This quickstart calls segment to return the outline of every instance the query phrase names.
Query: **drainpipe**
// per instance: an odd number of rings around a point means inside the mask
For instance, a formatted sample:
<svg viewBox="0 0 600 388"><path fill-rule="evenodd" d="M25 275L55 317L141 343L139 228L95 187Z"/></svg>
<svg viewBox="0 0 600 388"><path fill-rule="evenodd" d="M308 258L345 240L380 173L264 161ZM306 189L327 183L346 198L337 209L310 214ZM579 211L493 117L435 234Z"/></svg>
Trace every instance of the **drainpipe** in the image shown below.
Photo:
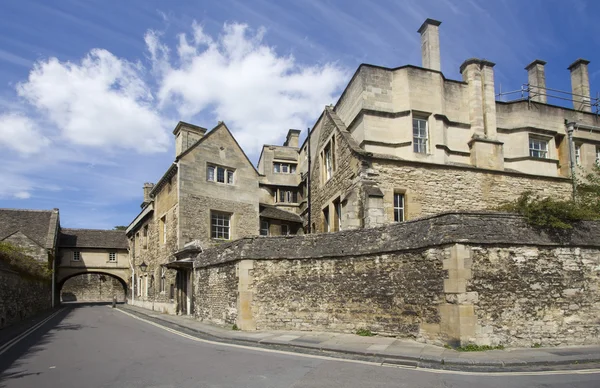
<svg viewBox="0 0 600 388"><path fill-rule="evenodd" d="M56 283L55 285L56 277L56 251L53 256L52 265L52 277L51 294L52 292L51 299L51 307L54 308L55 306L55 299Z"/></svg>
<svg viewBox="0 0 600 388"><path fill-rule="evenodd" d="M576 122L567 122L568 147L569 147L570 170L571 174L573 190L572 194L573 200L575 200L576 194L577 185L576 178L576 164L574 159L575 157L573 138L573 132L575 128Z"/></svg>
<svg viewBox="0 0 600 388"><path fill-rule="evenodd" d="M308 131L307 138L308 167L307 174L307 203L308 223L307 228L308 234L312 233L311 226L311 159L310 136L310 128L307 128L307 133Z"/></svg>
<svg viewBox="0 0 600 388"><path fill-rule="evenodd" d="M134 305L135 299L135 269L132 260L130 260L130 264L132 272L132 279L131 288L131 304Z"/></svg>

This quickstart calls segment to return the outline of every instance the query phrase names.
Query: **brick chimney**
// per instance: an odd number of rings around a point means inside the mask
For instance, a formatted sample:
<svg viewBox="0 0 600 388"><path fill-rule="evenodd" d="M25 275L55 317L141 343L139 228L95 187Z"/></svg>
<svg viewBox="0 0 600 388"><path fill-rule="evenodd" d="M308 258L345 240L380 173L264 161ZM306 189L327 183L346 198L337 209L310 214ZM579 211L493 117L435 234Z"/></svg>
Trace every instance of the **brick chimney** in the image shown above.
<svg viewBox="0 0 600 388"><path fill-rule="evenodd" d="M178 157L190 147L203 137L207 130L206 128L201 127L191 124L180 121L177 125L173 132L176 138L176 154L176 158Z"/></svg>
<svg viewBox="0 0 600 388"><path fill-rule="evenodd" d="M590 99L590 87L588 69L588 65L591 61L579 58L568 67L571 73L571 81L574 104L574 109L589 112L591 112Z"/></svg>
<svg viewBox="0 0 600 388"><path fill-rule="evenodd" d="M144 194L143 199L144 197L143 203L146 204L151 202L150 193L154 187L156 185L153 183L145 182L143 186L143 192Z"/></svg>
<svg viewBox="0 0 600 388"><path fill-rule="evenodd" d="M296 147L296 149L299 145L299 138L301 131L296 129L290 129L288 132L284 146L292 147Z"/></svg>
<svg viewBox="0 0 600 388"><path fill-rule="evenodd" d="M545 67L546 62L538 59L536 59L524 68L528 73L528 82L530 89L530 100L542 103L547 103L546 89L545 70L544 65Z"/></svg>
<svg viewBox="0 0 600 388"><path fill-rule="evenodd" d="M422 67L434 70L441 71L440 49L439 34L439 26L442 22L427 18L418 31L421 36L422 66Z"/></svg>

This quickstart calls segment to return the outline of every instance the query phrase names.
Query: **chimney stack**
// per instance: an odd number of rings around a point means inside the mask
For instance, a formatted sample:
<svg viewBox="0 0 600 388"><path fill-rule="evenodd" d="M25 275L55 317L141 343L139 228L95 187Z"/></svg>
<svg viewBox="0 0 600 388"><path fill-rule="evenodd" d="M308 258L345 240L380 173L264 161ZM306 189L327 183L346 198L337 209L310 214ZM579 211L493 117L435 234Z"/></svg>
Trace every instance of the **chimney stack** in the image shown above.
<svg viewBox="0 0 600 388"><path fill-rule="evenodd" d="M204 135L208 129L180 121L177 125L173 132L176 138L175 143L176 147L176 158L177 158L190 147L200 140Z"/></svg>
<svg viewBox="0 0 600 388"><path fill-rule="evenodd" d="M288 132L284 146L292 147L296 147L296 149L299 145L299 138L301 131L296 129L290 129Z"/></svg>
<svg viewBox="0 0 600 388"><path fill-rule="evenodd" d="M440 49L439 36L439 26L442 22L427 18L418 31L421 36L422 66L422 67L434 70L441 71Z"/></svg>
<svg viewBox="0 0 600 388"><path fill-rule="evenodd" d="M574 104L574 109L589 112L591 112L590 97L590 89L588 69L588 65L591 61L579 58L568 67L571 73L571 81Z"/></svg>
<svg viewBox="0 0 600 388"><path fill-rule="evenodd" d="M547 103L546 89L545 72L545 67L546 62L538 59L536 59L524 68L528 73L528 82L530 90L530 99L533 101L543 103Z"/></svg>
<svg viewBox="0 0 600 388"><path fill-rule="evenodd" d="M146 182L143 187L144 197L143 203L146 204L151 202L150 196L150 192L151 192L155 185L154 183L150 183Z"/></svg>

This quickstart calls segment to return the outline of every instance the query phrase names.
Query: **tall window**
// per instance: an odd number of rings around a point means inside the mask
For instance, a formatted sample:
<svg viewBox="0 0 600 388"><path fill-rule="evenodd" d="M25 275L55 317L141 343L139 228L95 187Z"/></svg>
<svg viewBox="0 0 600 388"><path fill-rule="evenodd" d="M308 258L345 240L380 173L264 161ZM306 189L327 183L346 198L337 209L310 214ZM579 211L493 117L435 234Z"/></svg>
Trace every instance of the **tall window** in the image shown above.
<svg viewBox="0 0 600 388"><path fill-rule="evenodd" d="M428 135L428 131L427 120L418 118L413 118L413 148L415 153L419 153L426 154L427 152Z"/></svg>
<svg viewBox="0 0 600 388"><path fill-rule="evenodd" d="M400 193L395 193L394 196L394 221L397 222L401 222L405 220L405 199L404 194Z"/></svg>
<svg viewBox="0 0 600 388"><path fill-rule="evenodd" d="M296 172L296 164L290 163L274 162L273 165L273 169L274 173L277 173L292 174Z"/></svg>
<svg viewBox="0 0 600 388"><path fill-rule="evenodd" d="M230 214L217 212L211 212L211 238L218 239L230 239Z"/></svg>
<svg viewBox="0 0 600 388"><path fill-rule="evenodd" d="M281 227L281 235L289 235L290 233L289 226L286 224L282 224Z"/></svg>
<svg viewBox="0 0 600 388"><path fill-rule="evenodd" d="M575 155L576 165L581 166L581 144L575 144Z"/></svg>
<svg viewBox="0 0 600 388"><path fill-rule="evenodd" d="M529 137L529 144L530 156L536 158L548 158L548 141L544 139L535 137Z"/></svg>
<svg viewBox="0 0 600 388"><path fill-rule="evenodd" d="M166 215L162 217L161 217L159 221L159 232L160 234L159 239L161 243L162 244L166 244L167 240L167 230Z"/></svg>
<svg viewBox="0 0 600 388"><path fill-rule="evenodd" d="M297 191L293 190L277 189L276 194L276 202L281 203L296 203L298 202L298 198Z"/></svg>
<svg viewBox="0 0 600 388"><path fill-rule="evenodd" d="M260 235L263 236L268 236L269 234L269 222L264 220L261 220L260 225Z"/></svg>
<svg viewBox="0 0 600 388"><path fill-rule="evenodd" d="M207 180L210 181L219 183L232 184L234 183L234 170L232 169L219 166L207 165Z"/></svg>
<svg viewBox="0 0 600 388"><path fill-rule="evenodd" d="M80 261L81 259L81 253L78 251L74 251L73 253L72 260L75 261Z"/></svg>
<svg viewBox="0 0 600 388"><path fill-rule="evenodd" d="M166 269L163 267L161 267L161 274L159 284L159 288L161 293L164 293L166 290Z"/></svg>
<svg viewBox="0 0 600 388"><path fill-rule="evenodd" d="M336 169L335 158L335 136L331 138L331 139L324 148L321 154L321 164L323 167L323 171L322 175L323 179L323 182L327 182L333 175Z"/></svg>
<svg viewBox="0 0 600 388"><path fill-rule="evenodd" d="M118 262L117 261L117 257L116 252L109 252L109 260L107 261L114 263Z"/></svg>
<svg viewBox="0 0 600 388"><path fill-rule="evenodd" d="M334 201L335 220L334 218L334 231L338 231L342 230L342 211L341 202L339 198Z"/></svg>
<svg viewBox="0 0 600 388"><path fill-rule="evenodd" d="M327 207L323 209L323 231L326 232L330 232L331 230L329 212L329 207Z"/></svg>
<svg viewBox="0 0 600 388"><path fill-rule="evenodd" d="M149 226L147 225L146 224L143 228L143 240L142 245L143 243L143 248L146 249L148 248L148 230Z"/></svg>
<svg viewBox="0 0 600 388"><path fill-rule="evenodd" d="M596 165L600 166L600 146L596 146L596 157L595 161Z"/></svg>

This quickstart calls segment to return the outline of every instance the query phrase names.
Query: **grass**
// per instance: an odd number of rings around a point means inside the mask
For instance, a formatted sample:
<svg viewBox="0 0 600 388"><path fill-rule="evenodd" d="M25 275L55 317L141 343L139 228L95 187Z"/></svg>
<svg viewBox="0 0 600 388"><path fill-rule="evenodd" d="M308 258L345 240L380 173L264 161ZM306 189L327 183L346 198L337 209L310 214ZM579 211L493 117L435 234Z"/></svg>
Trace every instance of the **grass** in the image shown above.
<svg viewBox="0 0 600 388"><path fill-rule="evenodd" d="M488 345L484 345L468 344L466 345L458 347L454 349L461 352L475 352L480 351L499 350L503 350L505 346L501 345L494 346Z"/></svg>
<svg viewBox="0 0 600 388"><path fill-rule="evenodd" d="M242 330L236 325L238 324L233 324L232 326L232 330L237 331Z"/></svg>
<svg viewBox="0 0 600 388"><path fill-rule="evenodd" d="M376 335L368 329L358 329L356 332L357 335L362 336L370 337Z"/></svg>

